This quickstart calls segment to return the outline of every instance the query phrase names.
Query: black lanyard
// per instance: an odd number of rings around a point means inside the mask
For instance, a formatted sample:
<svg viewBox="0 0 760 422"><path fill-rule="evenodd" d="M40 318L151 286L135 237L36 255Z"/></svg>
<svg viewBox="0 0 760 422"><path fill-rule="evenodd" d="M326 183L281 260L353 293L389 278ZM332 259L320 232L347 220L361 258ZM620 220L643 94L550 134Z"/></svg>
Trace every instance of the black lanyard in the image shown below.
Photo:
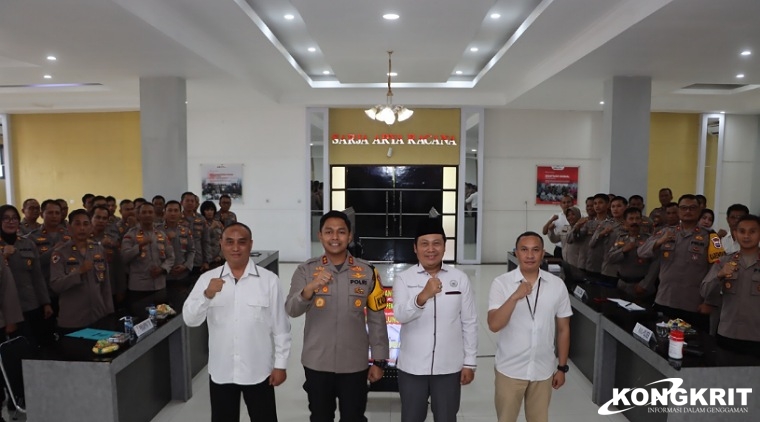
<svg viewBox="0 0 760 422"><path fill-rule="evenodd" d="M535 321L535 315L537 308L537 302L539 297L540 289L540 277L537 281L538 285L534 302L533 306L532 308L527 295L525 298L528 305L530 314L533 321Z"/></svg>

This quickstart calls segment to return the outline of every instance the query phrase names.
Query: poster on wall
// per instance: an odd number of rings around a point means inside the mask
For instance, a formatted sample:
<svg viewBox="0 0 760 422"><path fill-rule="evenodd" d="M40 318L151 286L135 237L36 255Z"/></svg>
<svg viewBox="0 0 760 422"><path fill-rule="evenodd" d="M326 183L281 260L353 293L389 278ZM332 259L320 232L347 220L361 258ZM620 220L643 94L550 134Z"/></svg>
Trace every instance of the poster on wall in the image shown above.
<svg viewBox="0 0 760 422"><path fill-rule="evenodd" d="M230 196L233 203L243 204L243 164L201 164L202 201L208 200L218 202L220 196L226 194Z"/></svg>
<svg viewBox="0 0 760 422"><path fill-rule="evenodd" d="M537 166L537 180L536 205L558 205L561 199L564 195L569 194L574 198L574 204L577 204L578 182L578 173L579 167L557 166Z"/></svg>

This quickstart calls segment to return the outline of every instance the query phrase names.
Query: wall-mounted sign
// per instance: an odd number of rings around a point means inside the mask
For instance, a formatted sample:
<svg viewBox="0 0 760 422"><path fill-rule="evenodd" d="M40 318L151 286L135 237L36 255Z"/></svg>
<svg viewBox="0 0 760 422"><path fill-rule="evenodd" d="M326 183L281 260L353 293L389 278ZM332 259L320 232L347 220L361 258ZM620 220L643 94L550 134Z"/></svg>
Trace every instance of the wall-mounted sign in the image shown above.
<svg viewBox="0 0 760 422"><path fill-rule="evenodd" d="M569 194L574 198L574 204L577 204L578 182L578 173L579 167L555 166L537 166L537 180L536 205L542 204L553 205L559 204L562 197Z"/></svg>
<svg viewBox="0 0 760 422"><path fill-rule="evenodd" d="M336 145L427 145L450 146L457 146L456 136L450 135L439 135L425 134L423 135L409 134L405 136L397 134L383 134L370 138L366 135L360 134L333 134L331 137L331 144Z"/></svg>
<svg viewBox="0 0 760 422"><path fill-rule="evenodd" d="M234 203L243 204L243 192L242 188L243 174L243 164L201 164L202 201L209 200L217 202L222 194L228 194Z"/></svg>

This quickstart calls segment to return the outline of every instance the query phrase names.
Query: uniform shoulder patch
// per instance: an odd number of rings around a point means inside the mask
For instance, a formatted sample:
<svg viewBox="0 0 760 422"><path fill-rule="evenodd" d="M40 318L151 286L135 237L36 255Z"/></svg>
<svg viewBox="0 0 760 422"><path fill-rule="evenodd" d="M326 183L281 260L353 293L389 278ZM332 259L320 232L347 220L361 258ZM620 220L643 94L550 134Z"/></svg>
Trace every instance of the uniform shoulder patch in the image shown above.
<svg viewBox="0 0 760 422"><path fill-rule="evenodd" d="M61 258L61 254L57 252L55 252L52 256L51 261L53 264L57 264L60 260Z"/></svg>

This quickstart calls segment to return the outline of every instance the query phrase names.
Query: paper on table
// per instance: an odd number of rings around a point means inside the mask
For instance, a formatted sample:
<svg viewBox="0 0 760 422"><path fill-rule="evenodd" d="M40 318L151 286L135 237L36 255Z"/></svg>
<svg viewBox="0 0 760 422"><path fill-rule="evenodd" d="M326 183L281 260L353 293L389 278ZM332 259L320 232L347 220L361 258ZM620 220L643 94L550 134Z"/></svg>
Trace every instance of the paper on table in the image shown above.
<svg viewBox="0 0 760 422"><path fill-rule="evenodd" d="M629 311L643 311L646 309L631 302L620 299L612 298L608 298L608 300L616 303L621 307Z"/></svg>

